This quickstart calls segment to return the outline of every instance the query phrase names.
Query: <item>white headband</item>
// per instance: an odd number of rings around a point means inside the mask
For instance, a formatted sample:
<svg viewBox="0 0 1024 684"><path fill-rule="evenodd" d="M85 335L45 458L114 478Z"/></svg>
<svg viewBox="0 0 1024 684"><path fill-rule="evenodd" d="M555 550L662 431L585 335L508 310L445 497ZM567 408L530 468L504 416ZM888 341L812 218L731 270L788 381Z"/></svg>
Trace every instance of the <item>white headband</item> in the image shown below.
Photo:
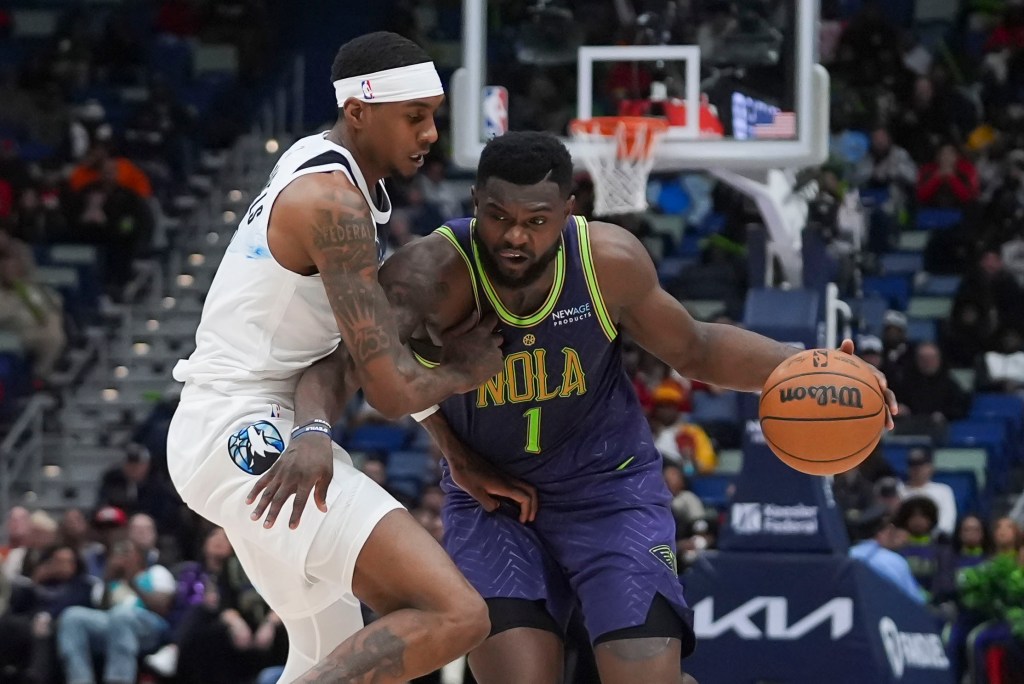
<svg viewBox="0 0 1024 684"><path fill-rule="evenodd" d="M442 84L432 61L384 70L365 75L355 76L334 81L336 96L338 107L343 107L348 98L355 98L364 102L375 103L384 103L399 102L445 94Z"/></svg>

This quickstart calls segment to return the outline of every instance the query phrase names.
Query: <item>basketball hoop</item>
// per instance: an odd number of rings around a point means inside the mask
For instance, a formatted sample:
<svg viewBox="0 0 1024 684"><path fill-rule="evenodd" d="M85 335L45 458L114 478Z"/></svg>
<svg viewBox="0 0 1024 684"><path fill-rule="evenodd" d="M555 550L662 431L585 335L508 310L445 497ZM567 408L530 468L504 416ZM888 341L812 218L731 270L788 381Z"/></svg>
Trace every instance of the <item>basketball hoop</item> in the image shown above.
<svg viewBox="0 0 1024 684"><path fill-rule="evenodd" d="M579 156L592 177L595 188L595 214L600 216L642 212L647 208L647 181L654 162L654 152L669 127L668 122L662 119L633 116L614 116L610 117L597 117L587 120L573 120L570 124L570 133L584 151Z"/></svg>

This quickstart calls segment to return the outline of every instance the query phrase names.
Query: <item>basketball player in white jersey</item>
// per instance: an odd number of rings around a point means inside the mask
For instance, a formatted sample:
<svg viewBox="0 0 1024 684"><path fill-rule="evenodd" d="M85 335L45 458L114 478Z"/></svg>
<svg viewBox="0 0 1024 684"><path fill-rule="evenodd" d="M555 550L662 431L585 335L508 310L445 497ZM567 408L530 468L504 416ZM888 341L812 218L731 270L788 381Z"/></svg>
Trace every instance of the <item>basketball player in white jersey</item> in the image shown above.
<svg viewBox="0 0 1024 684"><path fill-rule="evenodd" d="M287 627L291 647L282 682L403 682L447 664L482 641L489 629L486 607L440 547L391 496L354 468L348 454L333 444L334 461L319 472L302 454L326 448L343 399L333 393L343 367L352 387L361 386L370 404L390 418L420 411L454 393L469 391L499 371L503 362L491 321L471 321L448 333L444 346L449 353L438 369L426 370L399 341L395 320L376 278L383 242L377 229L389 220L391 207L381 179L392 174L413 176L437 136L433 116L444 97L441 82L428 56L415 44L395 34L376 32L343 45L331 69L340 115L331 131L299 140L281 157L266 185L243 216L208 293L193 355L175 366L174 378L185 383L168 438L168 465L175 485L189 507L226 531L250 579ZM253 523L247 497L256 480L280 460L273 473L298 473L312 482L295 495L292 526ZM360 599L383 617L364 629ZM296 394L317 399L305 403L318 409L296 416ZM315 482L314 502L307 501Z"/></svg>

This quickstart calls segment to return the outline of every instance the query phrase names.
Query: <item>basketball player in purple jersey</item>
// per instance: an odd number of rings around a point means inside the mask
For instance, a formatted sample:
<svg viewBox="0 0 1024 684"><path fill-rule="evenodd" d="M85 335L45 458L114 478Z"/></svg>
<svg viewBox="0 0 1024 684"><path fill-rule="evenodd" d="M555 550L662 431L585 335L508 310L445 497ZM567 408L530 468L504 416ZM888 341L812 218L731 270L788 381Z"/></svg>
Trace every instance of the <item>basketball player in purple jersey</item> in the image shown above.
<svg viewBox="0 0 1024 684"><path fill-rule="evenodd" d="M694 639L676 567L675 527L659 454L621 359L622 331L683 375L737 390L760 390L771 371L797 350L738 327L694 322L678 301L660 288L653 263L640 242L623 228L573 216L571 155L555 137L544 133L511 133L490 141L481 156L474 193L476 219L453 220L430 236L399 251L382 268L380 280L399 315L401 331L427 343L475 309L495 312L502 328L505 370L473 393L449 397L435 414L421 420L446 455L443 474L445 545L457 565L489 604L492 627L489 639L469 655L471 667L479 684L554 684L562 680L562 635L572 609L579 606L593 644L603 684L679 684L681 658L693 649ZM521 502L518 516L498 510L501 496Z"/></svg>

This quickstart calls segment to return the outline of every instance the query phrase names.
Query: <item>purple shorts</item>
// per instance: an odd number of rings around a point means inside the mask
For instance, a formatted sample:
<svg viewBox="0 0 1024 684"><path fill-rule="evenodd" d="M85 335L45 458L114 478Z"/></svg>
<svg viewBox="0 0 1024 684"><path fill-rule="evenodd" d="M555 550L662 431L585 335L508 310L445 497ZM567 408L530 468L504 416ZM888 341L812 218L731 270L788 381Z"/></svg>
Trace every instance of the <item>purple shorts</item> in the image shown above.
<svg viewBox="0 0 1024 684"><path fill-rule="evenodd" d="M536 521L524 526L509 512L488 513L452 482L446 471L441 484L447 494L443 514L445 548L464 575L484 598L513 598L544 601L550 614L564 629L575 606L580 608L592 642L608 632L644 625L655 595L660 593L689 625L691 616L676 569L675 524L659 462L650 467L578 478L579 482L559 482L558 491L541 490Z"/></svg>

